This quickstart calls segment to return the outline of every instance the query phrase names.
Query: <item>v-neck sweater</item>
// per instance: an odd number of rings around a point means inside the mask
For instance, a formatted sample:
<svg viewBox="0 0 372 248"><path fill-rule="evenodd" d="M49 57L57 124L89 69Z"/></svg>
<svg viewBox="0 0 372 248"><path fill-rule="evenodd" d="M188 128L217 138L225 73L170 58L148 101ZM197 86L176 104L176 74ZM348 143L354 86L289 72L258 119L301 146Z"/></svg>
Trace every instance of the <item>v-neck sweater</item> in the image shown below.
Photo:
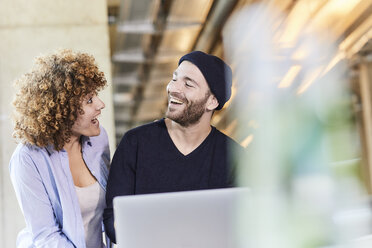
<svg viewBox="0 0 372 248"><path fill-rule="evenodd" d="M229 163L229 149L242 149L237 143L212 126L211 130L209 134L200 145L187 155L182 154L177 148L173 142L168 132L164 119L157 121L129 130L122 139L114 155L111 165L107 187L106 198L107 207L104 213L104 221L107 233L112 240L115 240L113 225L113 220L112 201L115 196L139 194L157 193L220 188L225 188L233 185L232 170L233 166Z"/></svg>

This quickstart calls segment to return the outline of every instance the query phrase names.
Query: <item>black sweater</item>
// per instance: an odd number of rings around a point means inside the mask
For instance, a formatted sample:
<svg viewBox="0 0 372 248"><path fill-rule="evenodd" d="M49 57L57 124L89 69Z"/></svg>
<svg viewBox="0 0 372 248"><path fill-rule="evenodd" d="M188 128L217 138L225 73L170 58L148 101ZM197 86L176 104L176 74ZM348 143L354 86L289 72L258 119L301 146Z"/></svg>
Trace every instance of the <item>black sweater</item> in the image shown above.
<svg viewBox="0 0 372 248"><path fill-rule="evenodd" d="M213 127L210 133L204 141L193 151L185 156L177 149L168 133L164 119L135 128L127 132L122 139L114 155L111 166L108 179L106 195L106 202L107 206L103 215L106 233L114 243L115 241L115 235L112 199L117 196L139 194L170 192L193 190L223 188L233 186L233 166L228 164L228 150L235 149L242 149L236 142Z"/></svg>

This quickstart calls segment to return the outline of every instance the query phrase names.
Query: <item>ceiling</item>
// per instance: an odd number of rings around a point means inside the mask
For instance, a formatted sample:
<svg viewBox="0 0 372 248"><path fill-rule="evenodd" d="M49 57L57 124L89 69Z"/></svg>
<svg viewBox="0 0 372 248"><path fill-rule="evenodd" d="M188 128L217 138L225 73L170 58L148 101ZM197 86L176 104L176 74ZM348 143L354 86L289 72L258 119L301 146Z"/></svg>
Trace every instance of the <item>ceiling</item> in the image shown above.
<svg viewBox="0 0 372 248"><path fill-rule="evenodd" d="M372 23L372 1L368 0L275 0L269 1L259 0L114 0L108 0L108 7L112 57L114 101L116 136L118 141L127 130L138 125L164 117L167 102L166 87L172 76L172 72L176 69L178 59L187 52L194 50L198 50L224 57L224 48L222 42L222 30L231 15L244 7L257 3L267 2L279 9L287 14L287 27L284 39L289 40L294 38L296 33L310 22L320 28L330 28L335 35L335 41L339 48L341 59L348 59L362 51L368 55L371 51ZM229 104L225 108L214 115L213 124L222 129L227 133L231 133L234 128L234 122L227 119L225 114ZM240 84L234 80L235 88Z"/></svg>

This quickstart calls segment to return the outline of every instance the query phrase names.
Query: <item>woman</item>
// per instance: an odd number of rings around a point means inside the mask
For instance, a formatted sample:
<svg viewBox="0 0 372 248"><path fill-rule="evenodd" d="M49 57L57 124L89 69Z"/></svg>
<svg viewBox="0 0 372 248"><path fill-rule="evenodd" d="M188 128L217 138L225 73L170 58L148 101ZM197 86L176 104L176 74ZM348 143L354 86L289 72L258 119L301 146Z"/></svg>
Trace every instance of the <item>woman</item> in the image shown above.
<svg viewBox="0 0 372 248"><path fill-rule="evenodd" d="M82 53L76 53L69 50L62 50L53 54L37 58L34 69L16 81L17 92L13 104L15 108L14 122L15 120L14 135L20 142L13 154L10 163L10 172L13 185L26 222L26 227L18 236L16 247L104 247L102 239L102 213L105 206L104 198L110 158L107 135L97 119L105 105L97 96L97 92L107 84L103 72L99 71L92 56Z"/></svg>

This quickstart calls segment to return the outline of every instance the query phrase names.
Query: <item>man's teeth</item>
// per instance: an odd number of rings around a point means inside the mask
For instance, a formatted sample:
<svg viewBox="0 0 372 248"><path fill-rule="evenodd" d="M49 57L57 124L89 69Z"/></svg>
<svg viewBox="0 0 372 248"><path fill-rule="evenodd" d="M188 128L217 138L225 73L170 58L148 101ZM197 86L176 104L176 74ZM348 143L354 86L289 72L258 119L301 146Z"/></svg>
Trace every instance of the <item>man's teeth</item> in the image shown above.
<svg viewBox="0 0 372 248"><path fill-rule="evenodd" d="M183 102L177 99L173 98L171 98L171 102L173 103L182 104Z"/></svg>

